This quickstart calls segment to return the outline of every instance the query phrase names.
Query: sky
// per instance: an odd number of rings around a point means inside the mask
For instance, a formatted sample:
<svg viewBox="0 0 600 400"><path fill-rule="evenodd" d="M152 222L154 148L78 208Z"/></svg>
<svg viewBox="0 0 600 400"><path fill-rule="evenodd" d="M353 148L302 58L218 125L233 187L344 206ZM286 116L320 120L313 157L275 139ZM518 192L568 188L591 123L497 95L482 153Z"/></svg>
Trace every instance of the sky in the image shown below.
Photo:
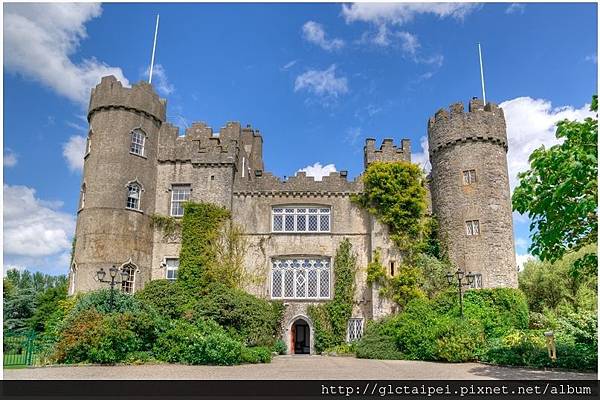
<svg viewBox="0 0 600 400"><path fill-rule="evenodd" d="M589 112L590 97L597 92L597 4L506 3L302 4L94 4L3 4L3 87L4 91L3 158L3 253L4 269L15 267L55 274L67 274L75 222L87 126L86 115L90 89L105 75L114 75L126 85L147 79L156 14L161 14L153 81L154 88L168 101L168 120L183 129L195 121L205 121L216 131L231 120L260 129L263 136L265 169L283 178L302 170L318 178L336 170L348 170L351 180L362 173L364 139L412 139L413 160L427 169L427 120L440 108L481 95L477 41L482 44L487 99L504 107L509 141L508 159L511 190L517 183L517 173L528 169L528 156L536 147L555 144L555 123L563 118L580 119L593 115ZM526 216L513 214L518 264L528 258L529 222Z"/></svg>

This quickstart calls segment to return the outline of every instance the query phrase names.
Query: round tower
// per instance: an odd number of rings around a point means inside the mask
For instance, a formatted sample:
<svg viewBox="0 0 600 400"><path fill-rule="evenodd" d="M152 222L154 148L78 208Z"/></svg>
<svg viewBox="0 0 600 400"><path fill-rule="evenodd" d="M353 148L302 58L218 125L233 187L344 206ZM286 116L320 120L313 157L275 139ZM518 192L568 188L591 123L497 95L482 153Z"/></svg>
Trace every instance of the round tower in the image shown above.
<svg viewBox="0 0 600 400"><path fill-rule="evenodd" d="M476 274L475 287L517 287L517 270L514 246L510 192L506 154L508 149L505 120L502 109L491 102L484 106L483 102L475 98L469 102L469 109L466 113L462 103L452 104L449 110L441 109L428 122L429 154L431 165L431 185L432 209L439 222L440 237L447 249L449 258L453 265Z"/></svg>
<svg viewBox="0 0 600 400"><path fill-rule="evenodd" d="M107 287L105 283L97 282L96 271L103 267L109 281L108 268L113 265L131 268L131 279L123 287L124 291L132 292L150 278L153 236L150 219L155 207L156 170L159 132L161 125L165 121L166 103L158 97L149 84L141 82L127 89L113 76L107 76L92 90L88 115L89 133L84 165L76 229L76 241L70 275L70 293L86 291Z"/></svg>

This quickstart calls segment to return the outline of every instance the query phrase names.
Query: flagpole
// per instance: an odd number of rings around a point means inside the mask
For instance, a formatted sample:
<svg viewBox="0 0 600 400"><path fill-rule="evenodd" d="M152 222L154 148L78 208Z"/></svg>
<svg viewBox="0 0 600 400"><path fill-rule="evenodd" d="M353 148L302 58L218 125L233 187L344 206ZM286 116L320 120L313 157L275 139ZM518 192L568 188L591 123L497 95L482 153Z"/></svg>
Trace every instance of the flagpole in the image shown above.
<svg viewBox="0 0 600 400"><path fill-rule="evenodd" d="M151 84L153 72L153 68L155 56L155 51L156 47L157 37L159 22L159 14L157 14L156 24L154 38L152 54L149 75L149 79L148 83L150 83Z"/></svg>
<svg viewBox="0 0 600 400"><path fill-rule="evenodd" d="M483 94L483 102L485 106L486 104L486 99L485 90L484 77L483 68L482 57L481 46L479 42L478 44L479 58L480 67L481 81L482 90Z"/></svg>

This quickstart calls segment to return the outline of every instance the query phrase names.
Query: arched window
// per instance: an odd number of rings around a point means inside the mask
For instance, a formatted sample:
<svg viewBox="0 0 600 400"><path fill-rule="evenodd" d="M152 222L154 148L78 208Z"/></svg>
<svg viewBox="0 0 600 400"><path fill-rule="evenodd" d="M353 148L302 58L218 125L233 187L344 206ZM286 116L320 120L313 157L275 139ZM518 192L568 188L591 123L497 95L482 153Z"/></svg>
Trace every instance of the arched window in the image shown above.
<svg viewBox="0 0 600 400"><path fill-rule="evenodd" d="M134 294L135 272L135 266L131 264L127 264L122 267L123 271L127 272L126 278L124 277L122 278L121 287L122 292L128 294Z"/></svg>
<svg viewBox="0 0 600 400"><path fill-rule="evenodd" d="M137 155L144 156L144 152L145 140L146 137L143 131L139 129L134 129L131 134L131 140L130 153Z"/></svg>
<svg viewBox="0 0 600 400"><path fill-rule="evenodd" d="M85 156L87 156L91 151L91 147L92 133L94 133L90 130L88 134L86 145L86 149Z"/></svg>
<svg viewBox="0 0 600 400"><path fill-rule="evenodd" d="M79 209L83 209L85 205L86 186L86 185L87 184L83 183L80 190L80 198Z"/></svg>
<svg viewBox="0 0 600 400"><path fill-rule="evenodd" d="M128 184L127 189L127 199L126 208L135 210L139 210L140 208L141 190L141 186L137 182L133 182Z"/></svg>

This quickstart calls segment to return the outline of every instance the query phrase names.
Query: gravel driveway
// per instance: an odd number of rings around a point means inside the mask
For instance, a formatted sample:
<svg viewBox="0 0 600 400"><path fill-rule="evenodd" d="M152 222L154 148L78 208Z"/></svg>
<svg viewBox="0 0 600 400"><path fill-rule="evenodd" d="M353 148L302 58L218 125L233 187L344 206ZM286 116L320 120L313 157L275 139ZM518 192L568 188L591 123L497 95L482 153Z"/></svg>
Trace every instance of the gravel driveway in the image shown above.
<svg viewBox="0 0 600 400"><path fill-rule="evenodd" d="M4 379L53 380L119 379L182 380L203 380L218 379L222 380L241 379L310 379L314 380L331 379L400 380L425 379L438 379L442 380L457 379L477 380L494 379L562 379L567 380L588 379L597 380L597 373L586 373L551 371L544 371L516 368L498 367L475 363L452 364L415 361L391 360L367 360L348 357L304 356L278 356L269 364L229 366L197 366L166 364L160 365L118 366L62 366L4 370Z"/></svg>

